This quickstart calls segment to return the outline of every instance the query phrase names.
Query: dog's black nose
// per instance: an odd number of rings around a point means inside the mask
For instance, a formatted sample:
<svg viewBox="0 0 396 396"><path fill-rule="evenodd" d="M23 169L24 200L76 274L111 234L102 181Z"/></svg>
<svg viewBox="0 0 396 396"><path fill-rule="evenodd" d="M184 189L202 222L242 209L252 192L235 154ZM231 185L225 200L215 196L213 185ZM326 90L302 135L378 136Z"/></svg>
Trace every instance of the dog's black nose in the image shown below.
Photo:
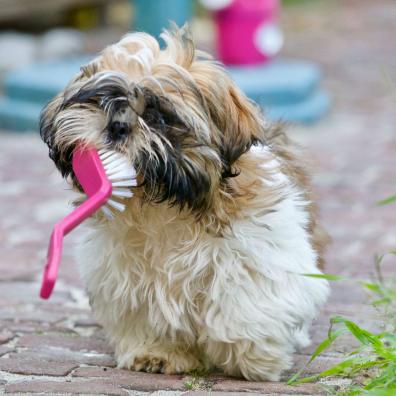
<svg viewBox="0 0 396 396"><path fill-rule="evenodd" d="M117 121L113 121L110 125L109 127L109 131L110 139L113 141L117 141L122 140L126 138L130 132L130 125L126 122Z"/></svg>

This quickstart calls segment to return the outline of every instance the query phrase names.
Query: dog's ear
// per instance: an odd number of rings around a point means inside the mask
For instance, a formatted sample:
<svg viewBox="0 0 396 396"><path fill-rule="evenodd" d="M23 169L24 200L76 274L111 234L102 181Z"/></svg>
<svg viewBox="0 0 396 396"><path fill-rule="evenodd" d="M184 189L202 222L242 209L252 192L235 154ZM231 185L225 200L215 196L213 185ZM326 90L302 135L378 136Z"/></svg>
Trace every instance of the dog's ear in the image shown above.
<svg viewBox="0 0 396 396"><path fill-rule="evenodd" d="M249 150L251 146L260 142L264 143L265 128L263 118L257 105L250 101L231 79L223 68L218 64L209 59L198 60L192 65L191 73L203 96L212 126L212 138L217 146L223 162L223 169L222 174L223 178L233 177L238 175L238 171L236 162L241 156Z"/></svg>
<svg viewBox="0 0 396 396"><path fill-rule="evenodd" d="M266 133L264 120L258 107L246 97L244 93L237 87L221 64L214 61L212 57L206 53L196 49L188 27L184 25L183 29L174 29L163 36L168 46L167 51L175 59L177 64L188 70L192 79L187 86L187 91L192 91L203 110L208 116L212 131L211 136L213 142L217 147L223 163L222 178L236 176L238 173L236 163L239 158L250 149L251 145L263 142Z"/></svg>
<svg viewBox="0 0 396 396"><path fill-rule="evenodd" d="M251 148L251 146L259 143L264 143L264 123L260 111L257 106L246 97L235 85L231 80L224 93L224 112L221 119L212 114L212 118L216 119L216 124L220 133L220 151L223 162L223 178L238 176L239 172L237 165L237 160Z"/></svg>
<svg viewBox="0 0 396 396"><path fill-rule="evenodd" d="M54 162L56 166L64 178L68 176L72 173L72 154L73 150L72 147L65 150L61 150L56 143L55 139L56 137L56 131L54 123L56 117L62 107L63 101L63 94L59 94L50 102L44 107L40 115L39 127L42 140L46 143L49 149L49 156Z"/></svg>

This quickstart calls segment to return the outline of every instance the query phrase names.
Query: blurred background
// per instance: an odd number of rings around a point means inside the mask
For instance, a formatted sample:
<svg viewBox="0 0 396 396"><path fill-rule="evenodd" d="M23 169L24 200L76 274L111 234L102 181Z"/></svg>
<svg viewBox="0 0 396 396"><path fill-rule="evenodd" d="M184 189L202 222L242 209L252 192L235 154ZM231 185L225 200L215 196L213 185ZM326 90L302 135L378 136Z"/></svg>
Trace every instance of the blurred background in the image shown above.
<svg viewBox="0 0 396 396"><path fill-rule="evenodd" d="M53 223L71 208L66 205L71 195L47 157L47 149L39 139L37 127L40 110L47 101L65 86L74 73L107 45L115 42L126 32L141 30L157 35L173 21L180 25L188 21L198 45L222 60L235 80L247 94L261 105L269 119L287 121L289 134L307 147L307 157L311 160L315 175L314 184L321 202L321 211L335 242L329 252L335 270L347 270L341 265L340 252L360 260L360 250L390 248L396 234L389 231L396 223L389 220L396 216L389 209L376 207L376 202L395 192L394 163L395 154L396 96L396 2L392 0L274 0L100 0L0 0L0 179L1 183L0 248L6 252L3 262L4 272L19 275L19 268L30 280L39 276L45 253L47 240ZM362 266L352 266L349 270L360 271ZM9 267L10 254L14 265Z"/></svg>
<svg viewBox="0 0 396 396"><path fill-rule="evenodd" d="M320 65L301 55L288 50L288 28L297 23L306 24L305 29L312 23L309 19L283 22L282 18L287 18L288 13L282 11L299 5L302 1L258 0L92 0L64 0L58 1L0 0L0 75L3 89L0 98L0 126L16 131L37 130L37 120L42 106L66 85L82 64L86 63L107 45L116 41L126 32L135 30L144 31L158 37L163 29L169 27L171 20L180 26L188 21L199 47L208 51L225 63L233 77L245 92L265 109L269 119L308 123L316 122L328 111L330 103L329 95L321 86L322 72ZM316 1L305 4L306 10L319 7ZM319 5L326 12L329 5Z"/></svg>
<svg viewBox="0 0 396 396"><path fill-rule="evenodd" d="M107 45L115 42L126 32L141 30L157 35L173 21L180 25L189 22L198 47L206 50L222 60L235 80L247 94L261 105L269 119L287 121L289 134L305 145L315 173L315 189L322 200L321 208L334 240L335 249L330 249L330 256L346 249L351 255L368 248L366 240L388 246L395 240L390 231L385 239L381 237L392 224L387 209L376 207L376 202L394 192L395 125L396 77L396 2L392 0L261 0L37 0L0 0L0 120L1 210L0 247L12 255L19 251L21 256L11 268L5 261L6 271L13 271L20 266L32 276L32 267L39 275L52 223L70 209L67 205L69 193L47 157L46 148L39 139L37 125L42 106L65 86L74 73ZM367 220L373 213L380 214L379 218ZM34 261L34 267L26 266L25 260ZM354 232L347 231L348 227L358 227Z"/></svg>
<svg viewBox="0 0 396 396"><path fill-rule="evenodd" d="M394 1L382 0L375 4L365 0L223 0L39 0L0 0L0 128L18 131L37 130L37 120L41 107L60 90L80 67L107 45L115 42L126 32L137 30L146 31L158 37L162 29L169 27L169 22L174 21L179 25L189 22L199 47L212 53L226 64L234 79L248 95L262 106L270 119L302 123L314 123L328 113L332 102L337 104L345 84L355 89L346 91L362 104L367 103L367 96L387 99L391 92L389 87L394 75L394 59L391 55L395 30Z"/></svg>
<svg viewBox="0 0 396 396"><path fill-rule="evenodd" d="M156 35L173 20L180 24L189 20L198 46L222 59L234 79L248 95L259 103L269 119L286 121L288 133L306 147L305 156L313 171L313 185L319 204L322 221L333 239L327 253L326 272L361 278L370 277L373 270L373 256L396 248L396 211L393 206L379 206L377 202L396 192L396 0L201 0L0 0L0 327L23 334L36 331L52 331L53 326L90 337L95 326L90 315L82 284L73 259L73 244L80 236L79 229L68 236L59 278L52 301L42 303L37 296L49 238L53 224L72 209L69 203L73 196L48 158L48 150L38 137L37 122L41 107L61 89L79 68L107 45L116 42L126 31L143 30ZM334 292L324 315L349 309L350 315L360 315L361 290L348 282L334 285ZM386 277L394 274L394 264L388 256L384 259L383 270ZM324 321L315 331L325 333Z"/></svg>

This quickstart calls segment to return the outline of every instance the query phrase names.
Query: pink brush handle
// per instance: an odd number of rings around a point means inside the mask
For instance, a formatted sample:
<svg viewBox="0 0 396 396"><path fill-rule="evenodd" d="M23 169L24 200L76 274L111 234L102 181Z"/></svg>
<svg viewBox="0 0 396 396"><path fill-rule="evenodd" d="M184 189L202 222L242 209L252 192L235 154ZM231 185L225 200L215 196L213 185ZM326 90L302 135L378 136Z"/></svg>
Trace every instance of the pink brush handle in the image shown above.
<svg viewBox="0 0 396 396"><path fill-rule="evenodd" d="M56 224L52 233L48 250L47 259L47 263L45 268L40 292L40 296L45 299L49 299L55 284L61 259L62 253L63 238L73 229L79 225L82 221L89 217L97 210L106 203L112 192L112 186L110 181L105 176L105 171L97 153L94 149L83 150L77 149L73 157L73 163L78 163L78 167L74 167L77 178L81 181L89 179L89 183L82 183L83 188L89 197L78 207L71 213Z"/></svg>

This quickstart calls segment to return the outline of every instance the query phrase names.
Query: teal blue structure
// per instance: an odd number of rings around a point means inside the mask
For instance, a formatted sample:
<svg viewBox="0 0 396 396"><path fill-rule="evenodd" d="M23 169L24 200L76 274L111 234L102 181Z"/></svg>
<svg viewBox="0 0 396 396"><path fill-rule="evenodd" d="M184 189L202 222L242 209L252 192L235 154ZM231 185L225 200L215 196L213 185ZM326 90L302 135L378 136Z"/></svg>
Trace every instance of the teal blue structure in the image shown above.
<svg viewBox="0 0 396 396"><path fill-rule="evenodd" d="M329 96L321 87L322 74L320 69L316 64L307 61L283 59L278 59L267 64L256 66L228 67L229 72L236 83L245 93L249 97L259 104L263 109L267 117L272 120L280 120L288 122L296 122L308 124L316 122L319 119L327 112L330 106L330 100Z"/></svg>
<svg viewBox="0 0 396 396"><path fill-rule="evenodd" d="M179 26L181 26L192 18L193 12L194 1L190 0L131 0L131 3L134 8L135 12L133 27L134 30L147 32L158 38L164 28L169 28L170 22L174 22Z"/></svg>
<svg viewBox="0 0 396 396"><path fill-rule="evenodd" d="M234 80L246 94L263 108L267 117L272 120L280 120L288 122L313 123L323 116L328 110L330 103L328 94L321 89L320 85L322 77L320 70L315 64L309 62L297 60L280 59L266 65L250 67L229 67L228 70ZM85 57L69 60L38 64L19 71L15 71L8 74L4 82L4 90L5 96L0 98L0 129L5 129L18 131L37 130L39 115L43 106L47 102L65 87L69 81L79 70L80 66L87 63L91 58Z"/></svg>
<svg viewBox="0 0 396 396"><path fill-rule="evenodd" d="M40 112L44 105L58 93L65 88L70 79L77 73L82 65L87 63L92 58L88 57L81 57L72 60L52 62L39 63L21 70L14 71L9 73L3 82L3 88L4 96L0 98L0 129L19 131L37 130Z"/></svg>

